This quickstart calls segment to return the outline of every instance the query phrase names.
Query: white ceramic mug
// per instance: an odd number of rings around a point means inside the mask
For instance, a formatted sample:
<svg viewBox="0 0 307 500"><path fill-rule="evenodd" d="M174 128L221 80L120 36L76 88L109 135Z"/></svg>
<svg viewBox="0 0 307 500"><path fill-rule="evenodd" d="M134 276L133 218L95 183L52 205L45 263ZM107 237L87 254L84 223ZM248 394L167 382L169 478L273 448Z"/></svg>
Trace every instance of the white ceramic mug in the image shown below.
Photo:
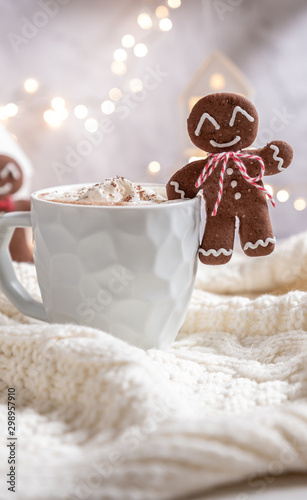
<svg viewBox="0 0 307 500"><path fill-rule="evenodd" d="M11 302L23 313L29 316L54 323L69 323L82 324L101 329L142 348L169 348L183 322L194 285L198 259L200 215L200 198L169 203L123 206L108 206L80 205L46 201L38 195L55 189L66 191L80 186L75 185L38 191L31 195L31 212L18 212L6 214L0 219L0 286ZM34 300L17 279L11 262L8 247L12 233L15 227L32 227L34 236L34 260L43 303Z"/></svg>

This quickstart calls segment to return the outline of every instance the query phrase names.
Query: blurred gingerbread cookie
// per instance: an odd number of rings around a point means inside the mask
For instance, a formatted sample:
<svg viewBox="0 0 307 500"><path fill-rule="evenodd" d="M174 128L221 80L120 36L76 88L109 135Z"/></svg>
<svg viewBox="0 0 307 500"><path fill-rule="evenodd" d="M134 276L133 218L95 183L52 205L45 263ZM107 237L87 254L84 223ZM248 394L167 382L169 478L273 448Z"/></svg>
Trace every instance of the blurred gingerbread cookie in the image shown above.
<svg viewBox="0 0 307 500"><path fill-rule="evenodd" d="M23 183L23 173L21 168L17 162L11 157L4 155L0 155L0 213L16 211L30 211L30 200L22 199L14 200L13 196L21 187ZM17 228L14 232L10 245L10 252L13 260L21 262L22 261L29 262L33 261L33 257L32 252L27 242L25 230L21 228Z"/></svg>
<svg viewBox="0 0 307 500"><path fill-rule="evenodd" d="M214 265L227 263L231 257L233 250L236 216L239 221L239 234L242 248L247 256L261 256L270 254L274 250L275 242L267 205L267 197L275 207L271 194L263 186L263 175L276 175L285 170L292 162L293 154L291 146L284 141L274 141L259 149L246 150L255 140L258 128L258 116L254 105L245 97L230 93L218 93L205 96L195 104L188 119L188 132L193 144L208 153L207 158L190 163L175 173L167 184L167 194L169 199L186 198L194 198L202 189L206 207L206 225L199 251L199 258L203 263Z"/></svg>

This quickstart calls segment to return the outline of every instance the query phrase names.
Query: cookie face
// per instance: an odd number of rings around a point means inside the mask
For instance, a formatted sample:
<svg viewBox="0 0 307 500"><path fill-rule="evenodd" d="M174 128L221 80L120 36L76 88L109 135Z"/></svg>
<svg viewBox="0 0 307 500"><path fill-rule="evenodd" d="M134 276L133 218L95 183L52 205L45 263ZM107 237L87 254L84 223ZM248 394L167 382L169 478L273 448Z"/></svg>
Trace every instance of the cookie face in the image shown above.
<svg viewBox="0 0 307 500"><path fill-rule="evenodd" d="M2 154L0 157L0 200L8 196L13 194L19 190L22 184L23 180L23 175L21 169L17 163L11 158Z"/></svg>
<svg viewBox="0 0 307 500"><path fill-rule="evenodd" d="M209 153L218 153L230 151L236 151L249 146L253 143L256 137L258 128L258 115L255 107L248 99L240 95L229 93L218 93L205 96L196 103L191 112L187 121L189 135L193 143L199 148Z"/></svg>

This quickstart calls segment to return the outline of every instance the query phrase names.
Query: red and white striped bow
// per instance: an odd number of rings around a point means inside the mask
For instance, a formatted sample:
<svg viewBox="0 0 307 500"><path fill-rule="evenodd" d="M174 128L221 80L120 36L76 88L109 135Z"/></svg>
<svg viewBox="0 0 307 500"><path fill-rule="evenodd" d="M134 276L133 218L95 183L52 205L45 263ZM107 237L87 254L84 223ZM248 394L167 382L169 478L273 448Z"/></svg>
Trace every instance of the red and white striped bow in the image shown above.
<svg viewBox="0 0 307 500"><path fill-rule="evenodd" d="M220 162L223 162L219 180L218 196L212 213L212 217L216 215L223 193L223 186L225 173L229 159L232 159L238 168L242 176L246 181L260 190L266 193L272 204L275 208L275 203L272 196L264 186L257 184L257 182L262 181L265 171L265 166L261 157L237 151L238 152L225 152L217 154L208 154L209 161L206 164L202 172L196 182L195 186L200 187L215 170ZM261 167L261 170L258 176L253 178L248 175L246 168L241 158L255 160L259 162Z"/></svg>

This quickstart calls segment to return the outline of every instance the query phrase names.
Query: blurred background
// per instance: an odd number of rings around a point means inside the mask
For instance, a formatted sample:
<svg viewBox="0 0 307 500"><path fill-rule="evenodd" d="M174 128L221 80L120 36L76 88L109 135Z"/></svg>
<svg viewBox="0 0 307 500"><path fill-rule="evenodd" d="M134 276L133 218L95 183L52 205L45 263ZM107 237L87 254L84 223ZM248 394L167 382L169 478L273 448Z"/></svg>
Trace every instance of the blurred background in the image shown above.
<svg viewBox="0 0 307 500"><path fill-rule="evenodd" d="M266 179L277 201L277 209L270 209L276 236L282 238L306 229L307 177L306 163L307 103L307 2L302 0L123 0L112 2L105 0L0 0L0 62L1 74L0 97L0 122L16 139L33 164L31 190L64 184L97 182L114 175L122 175L133 181L166 182L173 172L184 165L192 158L204 155L189 141L186 131L186 118L194 102L205 94L217 91L232 91L245 94L255 102L260 118L259 134L255 145L259 147L274 139L287 140L295 150L294 164L286 172Z"/></svg>

